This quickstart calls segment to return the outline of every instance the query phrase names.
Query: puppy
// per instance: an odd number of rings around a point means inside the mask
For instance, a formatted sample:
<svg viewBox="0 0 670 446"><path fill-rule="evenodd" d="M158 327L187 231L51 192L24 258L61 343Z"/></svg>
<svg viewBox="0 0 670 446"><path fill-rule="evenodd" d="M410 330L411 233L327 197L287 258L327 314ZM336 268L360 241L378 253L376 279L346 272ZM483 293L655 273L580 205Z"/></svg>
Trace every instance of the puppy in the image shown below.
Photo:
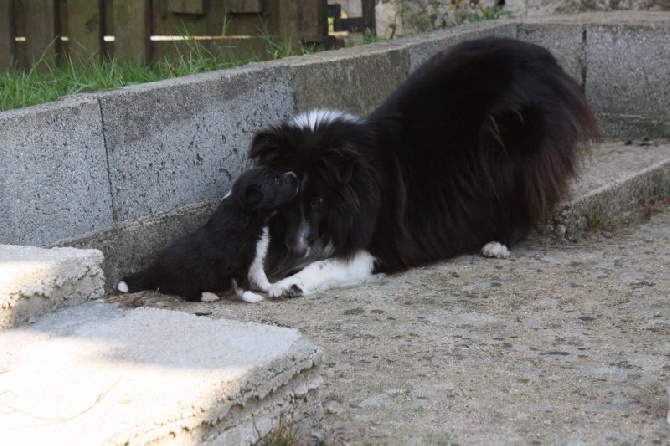
<svg viewBox="0 0 670 446"><path fill-rule="evenodd" d="M219 298L214 292L233 287L237 295L247 302L260 302L264 297L251 291L251 288L266 292L270 289L270 284L263 269L263 261L267 252L268 242L267 219L297 196L298 188L298 179L292 172L280 174L266 167L252 169L242 174L234 183L231 191L223 200L205 226L172 242L159 253L156 260L146 269L127 276L117 285L117 290L123 293L157 289L162 293L178 295L189 301L211 302Z"/></svg>

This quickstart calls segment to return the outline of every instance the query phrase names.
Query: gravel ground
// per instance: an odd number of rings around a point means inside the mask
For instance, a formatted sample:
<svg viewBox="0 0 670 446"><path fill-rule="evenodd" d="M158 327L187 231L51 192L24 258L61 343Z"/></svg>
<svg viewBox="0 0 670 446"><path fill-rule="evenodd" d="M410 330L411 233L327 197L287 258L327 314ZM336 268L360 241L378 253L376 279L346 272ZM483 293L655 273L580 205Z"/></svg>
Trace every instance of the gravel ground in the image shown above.
<svg viewBox="0 0 670 446"><path fill-rule="evenodd" d="M667 206L642 224L587 237L582 241L556 243L536 238L514 249L509 260L490 260L472 254L384 278L359 288L331 291L308 297L247 304L230 297L215 303L187 303L153 293L140 293L123 297L126 304L156 306L201 314L206 316L295 327L324 348L326 354L322 395L326 416L322 432L303 434L306 440L320 439L327 444L413 444L460 445L523 444L670 444L670 428L666 421L670 365L670 210Z"/></svg>

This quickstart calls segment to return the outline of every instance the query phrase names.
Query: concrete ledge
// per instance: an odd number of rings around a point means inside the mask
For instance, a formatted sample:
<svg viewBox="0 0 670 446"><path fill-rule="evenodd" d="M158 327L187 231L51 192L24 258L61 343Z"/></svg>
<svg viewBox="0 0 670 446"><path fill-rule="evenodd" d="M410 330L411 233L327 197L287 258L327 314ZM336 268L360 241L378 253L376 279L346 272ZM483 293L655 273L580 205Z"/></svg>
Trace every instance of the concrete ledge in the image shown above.
<svg viewBox="0 0 670 446"><path fill-rule="evenodd" d="M33 326L0 332L0 405L4 414L0 419L0 428L4 444L202 444L247 445L271 431L281 420L309 436L311 426L318 424L323 414L319 394L322 351L306 340L294 329L200 317L185 313L145 308L124 311L111 304L90 303L62 310L42 318Z"/></svg>
<svg viewBox="0 0 670 446"><path fill-rule="evenodd" d="M102 269L103 255L99 250L82 250L68 247L62 248L45 249L36 247L0 245L0 329L14 326L61 306L104 297L104 278Z"/></svg>
<svg viewBox="0 0 670 446"><path fill-rule="evenodd" d="M586 162L580 179L573 183L571 195L558 209L549 223L543 230L571 237L577 237L587 231L600 229L609 224L630 223L639 217L649 199L670 197L670 143L646 142L641 143L633 141L628 143L611 141L600 144L593 153L592 159Z"/></svg>

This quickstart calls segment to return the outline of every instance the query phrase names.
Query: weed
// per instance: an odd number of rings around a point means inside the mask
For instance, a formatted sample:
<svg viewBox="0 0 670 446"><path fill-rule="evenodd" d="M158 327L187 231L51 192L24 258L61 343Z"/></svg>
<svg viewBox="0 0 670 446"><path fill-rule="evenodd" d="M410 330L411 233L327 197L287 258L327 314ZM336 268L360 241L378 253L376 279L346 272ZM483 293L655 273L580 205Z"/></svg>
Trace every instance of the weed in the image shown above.
<svg viewBox="0 0 670 446"><path fill-rule="evenodd" d="M478 21L497 20L501 18L505 15L505 11L500 7L495 7L489 8L478 8L472 13L470 17L470 21L476 22Z"/></svg>
<svg viewBox="0 0 670 446"><path fill-rule="evenodd" d="M604 212L601 204L597 203L591 215L587 216L587 226L590 231L595 232L604 229L605 225L609 220Z"/></svg>
<svg viewBox="0 0 670 446"><path fill-rule="evenodd" d="M376 35L375 31L368 28L366 28L363 35L363 39L361 43L364 44L369 44L387 40L386 38L382 37Z"/></svg>
<svg viewBox="0 0 670 446"><path fill-rule="evenodd" d="M254 426L256 433L260 438L256 444L262 446L293 446L297 444L298 438L297 429L294 428L291 422L288 422L284 419L283 414L280 414L279 421L277 425L274 429L264 436L261 435L254 423Z"/></svg>

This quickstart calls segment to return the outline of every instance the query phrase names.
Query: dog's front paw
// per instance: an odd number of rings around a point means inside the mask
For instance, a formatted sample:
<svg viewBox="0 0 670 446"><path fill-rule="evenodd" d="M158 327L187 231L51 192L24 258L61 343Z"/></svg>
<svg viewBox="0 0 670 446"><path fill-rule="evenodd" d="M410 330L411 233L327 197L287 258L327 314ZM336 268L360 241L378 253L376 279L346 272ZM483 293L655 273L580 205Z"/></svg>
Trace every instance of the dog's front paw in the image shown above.
<svg viewBox="0 0 670 446"><path fill-rule="evenodd" d="M260 302L264 299L262 295L255 293L251 291L245 291L241 294L241 298L246 302L251 303L255 303Z"/></svg>
<svg viewBox="0 0 670 446"><path fill-rule="evenodd" d="M289 277L271 285L267 295L272 298L287 297L297 297L306 295L306 293L303 284L299 281Z"/></svg>
<svg viewBox="0 0 670 446"><path fill-rule="evenodd" d="M257 283L256 284L255 289L262 292L267 293L269 292L272 286L272 285L269 281L265 280L266 281L261 281Z"/></svg>

